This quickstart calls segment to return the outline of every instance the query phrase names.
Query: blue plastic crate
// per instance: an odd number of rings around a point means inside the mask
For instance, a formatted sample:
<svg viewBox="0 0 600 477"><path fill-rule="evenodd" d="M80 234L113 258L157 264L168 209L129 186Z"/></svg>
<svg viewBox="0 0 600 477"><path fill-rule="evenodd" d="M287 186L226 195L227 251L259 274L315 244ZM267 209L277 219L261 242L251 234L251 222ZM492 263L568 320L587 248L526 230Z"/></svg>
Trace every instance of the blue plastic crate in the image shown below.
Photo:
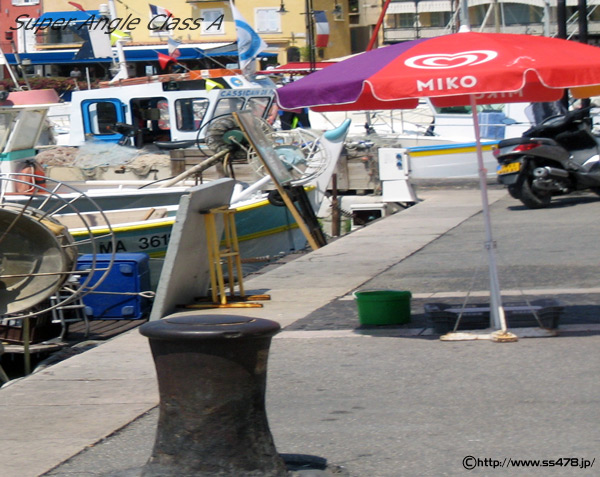
<svg viewBox="0 0 600 477"><path fill-rule="evenodd" d="M87 316L94 319L142 319L150 311L151 301L138 295L123 295L111 293L137 293L150 290L149 255L142 253L116 253L114 262L107 276L93 292L83 296L82 300L85 306ZM111 254L96 254L96 269L88 286L93 286L103 275L110 262ZM82 255L77 262L77 270L85 270L91 268L93 261L93 255Z"/></svg>

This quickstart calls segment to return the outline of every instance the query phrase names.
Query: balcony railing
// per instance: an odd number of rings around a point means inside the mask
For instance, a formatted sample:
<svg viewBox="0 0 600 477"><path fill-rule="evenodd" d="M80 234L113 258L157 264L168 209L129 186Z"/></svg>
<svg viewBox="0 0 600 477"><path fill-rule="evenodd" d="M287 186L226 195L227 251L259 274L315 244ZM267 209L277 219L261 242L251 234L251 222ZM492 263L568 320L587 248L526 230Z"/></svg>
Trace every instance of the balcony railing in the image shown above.
<svg viewBox="0 0 600 477"><path fill-rule="evenodd" d="M428 38L447 34L452 32L449 27L442 28L438 27L419 26L418 31L415 27L397 28L383 28L383 35L384 43L395 43L403 41L412 40L416 38ZM541 23L531 23L527 24L522 24L506 26L502 27L501 32L506 33L544 35L544 25ZM588 34L591 38L595 36L600 37L600 21L588 21ZM488 25L482 30L477 26L471 26L471 31L496 32L495 25ZM577 35L577 25L568 28L568 35ZM551 24L550 29L550 35L555 36L557 32L556 24ZM594 40L589 43L596 43Z"/></svg>

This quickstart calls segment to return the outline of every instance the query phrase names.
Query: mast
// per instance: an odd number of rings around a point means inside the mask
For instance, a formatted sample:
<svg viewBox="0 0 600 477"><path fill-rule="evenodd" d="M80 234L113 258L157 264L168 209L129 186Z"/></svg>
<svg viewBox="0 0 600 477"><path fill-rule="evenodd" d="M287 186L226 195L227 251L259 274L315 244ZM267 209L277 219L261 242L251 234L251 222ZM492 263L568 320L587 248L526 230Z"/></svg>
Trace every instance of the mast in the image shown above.
<svg viewBox="0 0 600 477"><path fill-rule="evenodd" d="M587 44L588 42L588 33L587 0L578 0L578 38L579 42ZM591 102L590 98L582 99L581 106L585 108L590 106ZM590 127L591 125L591 118L590 120Z"/></svg>
<svg viewBox="0 0 600 477"><path fill-rule="evenodd" d="M566 0L557 0L557 37L563 39L567 39L567 28L566 21L567 15ZM565 89L563 96L560 101L567 111L569 106L568 92Z"/></svg>
<svg viewBox="0 0 600 477"><path fill-rule="evenodd" d="M470 31L470 23L468 9L468 0L460 0L460 31Z"/></svg>
<svg viewBox="0 0 600 477"><path fill-rule="evenodd" d="M116 42L117 54L118 68L117 72L110 82L114 82L123 79L128 79L128 74L127 65L124 52L123 41L120 37ZM108 0L108 5L109 13L111 20L117 18L116 6L115 5L114 0Z"/></svg>
<svg viewBox="0 0 600 477"><path fill-rule="evenodd" d="M309 71L314 72L316 68L316 59L314 31L313 7L312 0L305 0L306 20L308 46L309 62Z"/></svg>
<svg viewBox="0 0 600 477"><path fill-rule="evenodd" d="M380 28L382 24L390 2L392 0L386 0L376 25L373 31L371 38L367 47L365 51L370 51L373 47L377 38Z"/></svg>

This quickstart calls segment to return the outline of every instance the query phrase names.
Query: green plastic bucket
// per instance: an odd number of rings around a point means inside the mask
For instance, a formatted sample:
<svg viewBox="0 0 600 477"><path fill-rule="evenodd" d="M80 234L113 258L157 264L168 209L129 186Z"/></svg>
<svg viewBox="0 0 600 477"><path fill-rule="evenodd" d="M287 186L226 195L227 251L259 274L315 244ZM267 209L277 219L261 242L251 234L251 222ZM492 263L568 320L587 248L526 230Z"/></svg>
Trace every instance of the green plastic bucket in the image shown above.
<svg viewBox="0 0 600 477"><path fill-rule="evenodd" d="M410 301L412 296L410 291L380 290L370 290L366 291L356 291L354 295L358 308L359 321L361 325L392 325L409 323L411 318L411 308Z"/></svg>

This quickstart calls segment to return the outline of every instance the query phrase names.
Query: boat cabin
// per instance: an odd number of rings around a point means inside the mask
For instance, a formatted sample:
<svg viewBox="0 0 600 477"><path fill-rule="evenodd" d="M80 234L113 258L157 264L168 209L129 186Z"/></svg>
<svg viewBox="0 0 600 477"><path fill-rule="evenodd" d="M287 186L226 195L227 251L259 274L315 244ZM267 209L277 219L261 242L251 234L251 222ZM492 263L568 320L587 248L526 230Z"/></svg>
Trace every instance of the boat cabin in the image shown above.
<svg viewBox="0 0 600 477"><path fill-rule="evenodd" d="M275 84L267 77L259 77L251 80L241 75L217 73L209 73L213 70L204 70L194 75L166 75L143 78L133 78L97 89L74 92L71 101L69 146L79 146L89 140L135 145L137 147L156 142L166 143L196 140L204 136L207 122L219 116L242 110L250 110L265 120L274 106Z"/></svg>

